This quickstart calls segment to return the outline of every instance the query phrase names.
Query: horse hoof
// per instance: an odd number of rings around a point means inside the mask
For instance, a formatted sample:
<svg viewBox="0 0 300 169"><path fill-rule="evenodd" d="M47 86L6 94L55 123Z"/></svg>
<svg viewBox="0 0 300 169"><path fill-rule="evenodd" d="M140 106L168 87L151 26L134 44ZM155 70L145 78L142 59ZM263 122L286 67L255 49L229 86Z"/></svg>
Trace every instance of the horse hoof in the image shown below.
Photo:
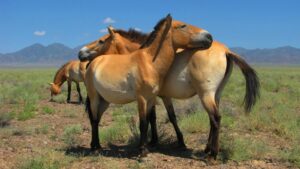
<svg viewBox="0 0 300 169"><path fill-rule="evenodd" d="M147 145L152 148L153 148L157 147L158 143L157 141L150 141Z"/></svg>
<svg viewBox="0 0 300 169"><path fill-rule="evenodd" d="M215 159L217 158L211 155L208 155L206 158L206 163L209 165L217 165L218 163L219 162Z"/></svg>
<svg viewBox="0 0 300 169"><path fill-rule="evenodd" d="M208 154L211 150L207 145L204 151L205 154Z"/></svg>
<svg viewBox="0 0 300 169"><path fill-rule="evenodd" d="M101 153L102 149L101 147L96 147L98 148L91 148L90 150L92 155L99 155Z"/></svg>
<svg viewBox="0 0 300 169"><path fill-rule="evenodd" d="M183 143L179 143L177 147L176 146L177 149L182 151L186 151L187 149L186 145Z"/></svg>
<svg viewBox="0 0 300 169"><path fill-rule="evenodd" d="M144 148L140 150L139 158L140 156L140 158L147 157L147 155L149 152L147 148Z"/></svg>

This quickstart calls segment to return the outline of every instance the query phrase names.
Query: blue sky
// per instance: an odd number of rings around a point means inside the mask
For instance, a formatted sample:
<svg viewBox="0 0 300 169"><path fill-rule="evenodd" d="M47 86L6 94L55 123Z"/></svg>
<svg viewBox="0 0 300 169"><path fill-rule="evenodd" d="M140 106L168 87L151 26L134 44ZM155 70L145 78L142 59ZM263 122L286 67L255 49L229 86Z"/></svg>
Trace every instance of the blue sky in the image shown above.
<svg viewBox="0 0 300 169"><path fill-rule="evenodd" d="M57 42L73 47L87 43L105 34L102 30L111 24L117 28L127 29L131 27L139 29L145 32L151 31L156 22L170 12L174 19L180 20L197 26L205 29L212 33L215 40L221 41L230 47L239 46L247 48L270 48L288 45L300 48L300 0L253 0L249 1L241 0L217 0L213 1L189 0L184 1L158 0L145 1L141 0L134 0L130 1L120 0L23 0L0 0L0 53L5 53L15 51L35 43L40 43L46 45Z"/></svg>

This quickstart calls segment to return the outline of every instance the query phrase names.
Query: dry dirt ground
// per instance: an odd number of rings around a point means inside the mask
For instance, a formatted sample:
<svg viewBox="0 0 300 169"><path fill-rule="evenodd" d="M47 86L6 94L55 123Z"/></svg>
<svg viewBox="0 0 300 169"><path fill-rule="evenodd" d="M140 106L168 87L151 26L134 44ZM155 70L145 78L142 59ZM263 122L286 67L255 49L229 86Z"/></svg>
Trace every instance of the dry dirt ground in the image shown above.
<svg viewBox="0 0 300 169"><path fill-rule="evenodd" d="M46 156L50 159L56 159L63 163L62 168L158 168L227 168L294 168L288 163L282 163L272 159L256 160L252 160L240 162L236 162L231 160L225 163L219 160L214 164L208 164L202 157L202 151L205 146L207 138L207 132L184 135L188 149L184 151L176 148L176 143L162 143L155 149L151 148L148 156L142 159L139 158L135 144L116 142L108 144L101 144L104 150L99 154L93 154L89 152L89 147L91 131L87 115L84 112L84 106L81 104L71 104L51 102L47 100L41 100L38 104L38 111L41 111L41 107L46 106L55 110L53 114L45 114L38 112L34 118L24 121L12 120L8 126L0 129L0 169L18 168L23 165L26 161L38 156ZM69 147L61 140L66 125L81 124L83 131L80 135L78 144L74 146ZM112 107L104 115L101 121L100 129L110 126L114 122L111 116ZM167 126L165 132L170 132L169 137L176 142L176 137L169 124L161 124ZM47 124L47 131L43 133L40 129ZM159 104L160 113L165 113Z"/></svg>

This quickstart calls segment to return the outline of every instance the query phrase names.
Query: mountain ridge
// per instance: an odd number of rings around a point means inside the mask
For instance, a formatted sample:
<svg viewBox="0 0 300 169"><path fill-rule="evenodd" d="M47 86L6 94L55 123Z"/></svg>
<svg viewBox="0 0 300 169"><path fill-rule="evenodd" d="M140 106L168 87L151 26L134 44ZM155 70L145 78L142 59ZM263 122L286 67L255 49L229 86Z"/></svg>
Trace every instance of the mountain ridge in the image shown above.
<svg viewBox="0 0 300 169"><path fill-rule="evenodd" d="M10 65L17 64L42 64L59 65L71 60L77 59L77 55L80 49L84 45L79 45L76 47L72 48L68 46L61 43L53 43L45 46L39 43L35 43L31 45L19 50L15 52L7 53L0 53L0 65L6 64ZM233 51L242 56L246 60L250 63L261 64L300 64L300 49L292 46L284 46L273 48L262 48L248 49L244 47L235 47L229 48Z"/></svg>

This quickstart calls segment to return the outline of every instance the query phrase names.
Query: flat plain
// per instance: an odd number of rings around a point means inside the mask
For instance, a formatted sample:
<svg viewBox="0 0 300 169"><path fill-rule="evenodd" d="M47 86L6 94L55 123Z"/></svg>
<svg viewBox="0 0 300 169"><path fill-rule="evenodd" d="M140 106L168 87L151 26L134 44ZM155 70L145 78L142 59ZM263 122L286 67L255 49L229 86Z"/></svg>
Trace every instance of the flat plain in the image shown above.
<svg viewBox="0 0 300 169"><path fill-rule="evenodd" d="M19 168L23 169L46 168L137 168L223 168L300 168L300 68L284 66L256 66L261 85L261 96L253 110L249 114L245 114L242 105L245 87L245 82L242 75L238 69L234 70L224 90L221 98L220 109L222 116L220 139L221 148L216 164L212 165L207 163L202 157L202 152L206 144L209 130L209 122L208 117L198 98L194 97L188 100L174 100L175 110L180 128L183 132L184 138L188 149L184 151L176 148L176 137L174 129L168 119L167 114L160 99L157 99L157 115L159 138L159 145L155 148L151 148L148 156L142 160L138 158L137 146L139 135L136 103L124 105L112 105L102 117L100 127L100 140L104 150L99 154L93 154L89 152L90 137L91 133L88 117L84 110L84 104L77 104L78 96L73 84L71 104L66 104L66 85L63 86L63 92L54 98L54 102L50 102L49 82L51 82L56 71L56 68L0 68L0 169ZM82 84L81 84L83 96L87 95Z"/></svg>

